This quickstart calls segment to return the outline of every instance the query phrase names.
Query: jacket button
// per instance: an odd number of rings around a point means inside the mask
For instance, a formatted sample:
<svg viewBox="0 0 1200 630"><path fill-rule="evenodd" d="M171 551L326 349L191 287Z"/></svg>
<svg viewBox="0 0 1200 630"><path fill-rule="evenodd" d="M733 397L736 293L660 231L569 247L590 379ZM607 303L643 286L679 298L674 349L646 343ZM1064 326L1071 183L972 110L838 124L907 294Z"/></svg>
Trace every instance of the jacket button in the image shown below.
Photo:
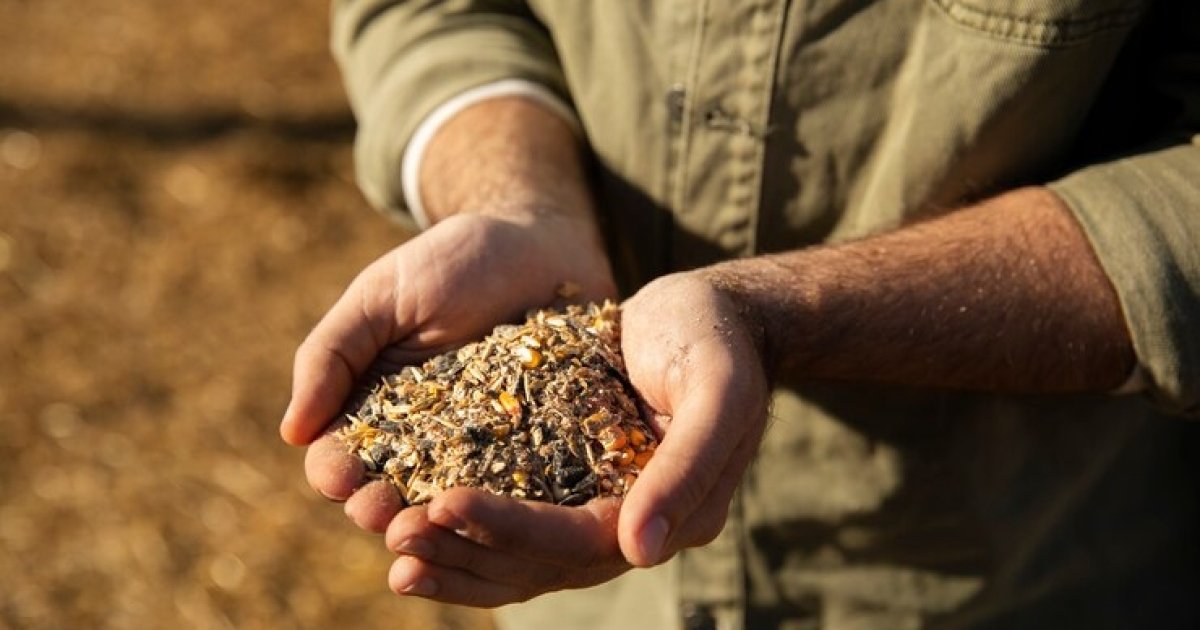
<svg viewBox="0 0 1200 630"><path fill-rule="evenodd" d="M716 626L716 622L710 610L706 607L697 604L687 603L682 608L683 627L687 630L715 630Z"/></svg>

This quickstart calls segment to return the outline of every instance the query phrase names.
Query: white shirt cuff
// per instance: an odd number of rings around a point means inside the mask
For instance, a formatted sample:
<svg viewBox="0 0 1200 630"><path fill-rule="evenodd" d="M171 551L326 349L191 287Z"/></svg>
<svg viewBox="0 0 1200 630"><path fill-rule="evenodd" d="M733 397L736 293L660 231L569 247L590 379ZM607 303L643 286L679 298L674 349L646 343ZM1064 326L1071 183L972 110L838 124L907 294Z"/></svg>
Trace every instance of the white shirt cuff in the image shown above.
<svg viewBox="0 0 1200 630"><path fill-rule="evenodd" d="M403 153L401 169L402 185L405 202L414 220L421 229L429 228L430 222L424 207L420 187L420 173L424 155L429 143L443 125L458 113L477 103L494 98L512 96L524 97L542 106L561 117L578 135L582 135L581 125L573 109L549 89L532 81L520 79L507 79L469 89L444 102L429 114L416 129Z"/></svg>

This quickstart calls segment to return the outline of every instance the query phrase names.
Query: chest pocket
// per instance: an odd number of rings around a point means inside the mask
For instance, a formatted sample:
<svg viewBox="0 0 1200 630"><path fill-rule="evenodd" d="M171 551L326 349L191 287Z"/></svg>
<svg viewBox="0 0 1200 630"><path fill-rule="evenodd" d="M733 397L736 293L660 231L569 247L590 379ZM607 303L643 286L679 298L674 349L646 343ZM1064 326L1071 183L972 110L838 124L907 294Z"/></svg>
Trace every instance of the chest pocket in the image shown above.
<svg viewBox="0 0 1200 630"><path fill-rule="evenodd" d="M1128 30L1142 15L1149 0L927 0L960 26L1000 40L1037 47L1072 47L1107 32Z"/></svg>

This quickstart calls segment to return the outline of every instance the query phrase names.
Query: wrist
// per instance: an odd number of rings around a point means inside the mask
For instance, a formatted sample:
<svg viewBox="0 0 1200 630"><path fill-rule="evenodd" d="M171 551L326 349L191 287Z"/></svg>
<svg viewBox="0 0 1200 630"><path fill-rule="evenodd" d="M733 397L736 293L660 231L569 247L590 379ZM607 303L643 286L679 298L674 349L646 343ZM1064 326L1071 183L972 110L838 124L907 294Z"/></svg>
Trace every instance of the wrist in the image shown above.
<svg viewBox="0 0 1200 630"><path fill-rule="evenodd" d="M733 305L741 325L756 348L766 375L772 381L804 361L811 352L810 347L801 344L811 337L805 330L804 322L814 321L813 313L818 302L815 287L797 275L794 269L768 256L761 256L724 262L697 270L698 274Z"/></svg>
<svg viewBox="0 0 1200 630"><path fill-rule="evenodd" d="M429 142L420 165L419 188L424 207L431 222L462 212L484 213L511 220L526 220L550 213L592 216L591 194L584 174L581 142L571 124L542 105L521 97L498 97L469 106L445 122Z"/></svg>

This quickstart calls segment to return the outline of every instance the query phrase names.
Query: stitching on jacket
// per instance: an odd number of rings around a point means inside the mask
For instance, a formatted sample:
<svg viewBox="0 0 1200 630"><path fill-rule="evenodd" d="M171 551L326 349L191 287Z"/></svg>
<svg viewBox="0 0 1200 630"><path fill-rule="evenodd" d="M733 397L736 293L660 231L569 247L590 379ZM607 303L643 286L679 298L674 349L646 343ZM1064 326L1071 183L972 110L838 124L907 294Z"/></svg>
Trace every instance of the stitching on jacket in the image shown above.
<svg viewBox="0 0 1200 630"><path fill-rule="evenodd" d="M1144 3L1138 3L1134 6L1111 9L1087 17L1075 18L1068 16L1051 19L1037 19L1013 15L983 7L961 0L930 0L943 14L956 23L996 38L1019 43L1052 47L1064 47L1079 43L1103 32L1123 29L1134 23L1143 13Z"/></svg>

